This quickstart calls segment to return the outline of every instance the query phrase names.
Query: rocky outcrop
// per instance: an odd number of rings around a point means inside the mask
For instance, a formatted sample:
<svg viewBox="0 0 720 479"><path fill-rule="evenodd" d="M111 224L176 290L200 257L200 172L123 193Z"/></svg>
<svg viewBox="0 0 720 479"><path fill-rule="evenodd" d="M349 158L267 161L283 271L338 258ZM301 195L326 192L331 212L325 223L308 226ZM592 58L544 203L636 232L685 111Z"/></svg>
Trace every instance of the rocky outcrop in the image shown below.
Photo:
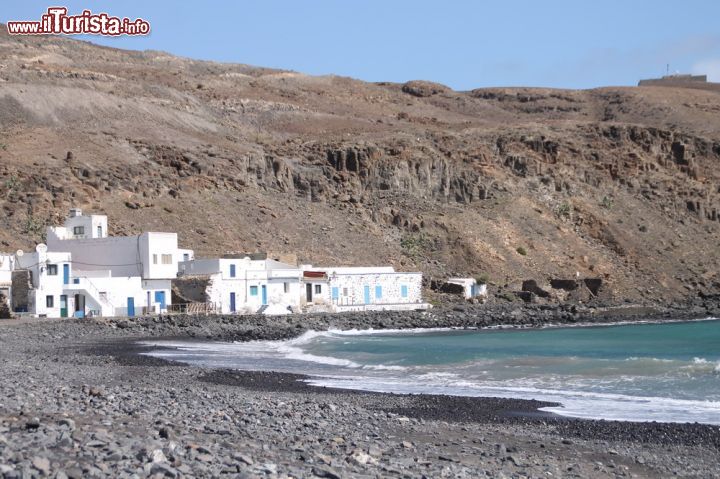
<svg viewBox="0 0 720 479"><path fill-rule="evenodd" d="M437 83L426 81L419 81L409 81L402 86L402 91L408 94L418 97L428 97L439 94L450 92L450 88L444 85Z"/></svg>

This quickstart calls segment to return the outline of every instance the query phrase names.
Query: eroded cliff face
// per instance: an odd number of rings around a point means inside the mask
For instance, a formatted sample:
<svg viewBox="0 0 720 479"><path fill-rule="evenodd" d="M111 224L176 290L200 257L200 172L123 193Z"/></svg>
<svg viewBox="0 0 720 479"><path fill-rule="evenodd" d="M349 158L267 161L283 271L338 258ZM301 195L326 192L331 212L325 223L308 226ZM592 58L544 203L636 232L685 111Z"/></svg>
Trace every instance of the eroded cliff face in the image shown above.
<svg viewBox="0 0 720 479"><path fill-rule="evenodd" d="M433 83L371 84L335 77L315 77L252 67L188 61L157 53L129 53L61 39L15 39L0 36L0 50L9 61L0 66L2 110L0 117L0 249L28 248L41 239L44 225L59 222L71 205L108 213L115 234L163 229L179 231L182 244L206 255L249 250L296 253L300 260L318 263L391 263L402 269L423 269L429 281L449 274L487 276L496 286L517 289L523 280L578 276L603 278L615 298L654 299L711 293L719 289L720 195L717 166L720 160L720 96L713 92L660 88L603 89L586 91L523 89L488 89L462 93Z"/></svg>

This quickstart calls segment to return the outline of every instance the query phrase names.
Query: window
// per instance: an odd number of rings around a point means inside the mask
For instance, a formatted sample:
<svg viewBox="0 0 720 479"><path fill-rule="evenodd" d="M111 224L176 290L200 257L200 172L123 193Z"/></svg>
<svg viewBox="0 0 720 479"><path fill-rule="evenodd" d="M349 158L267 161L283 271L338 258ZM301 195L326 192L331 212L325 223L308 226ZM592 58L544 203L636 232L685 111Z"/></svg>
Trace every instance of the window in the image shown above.
<svg viewBox="0 0 720 479"><path fill-rule="evenodd" d="M229 274L231 278L235 278L236 276L236 265L232 264L230 265Z"/></svg>
<svg viewBox="0 0 720 479"><path fill-rule="evenodd" d="M85 235L84 226L75 226L73 229L73 234L76 235Z"/></svg>
<svg viewBox="0 0 720 479"><path fill-rule="evenodd" d="M54 276L58 274L58 266L55 264L51 264L47 265L47 275L52 276Z"/></svg>
<svg viewBox="0 0 720 479"><path fill-rule="evenodd" d="M408 289L407 285L401 285L401 297L406 298L408 297Z"/></svg>
<svg viewBox="0 0 720 479"><path fill-rule="evenodd" d="M256 286L250 286L250 296L257 296L258 294L258 287Z"/></svg>
<svg viewBox="0 0 720 479"><path fill-rule="evenodd" d="M187 253L184 253L183 256L183 261L189 261L190 257L191 256Z"/></svg>
<svg viewBox="0 0 720 479"><path fill-rule="evenodd" d="M172 264L172 255L170 254L162 254L162 259L161 257L162 263L162 264L167 265Z"/></svg>
<svg viewBox="0 0 720 479"><path fill-rule="evenodd" d="M288 282L285 282L283 283L284 293L289 293L289 284Z"/></svg>
<svg viewBox="0 0 720 479"><path fill-rule="evenodd" d="M343 296L348 296L348 288L343 288Z"/></svg>
<svg viewBox="0 0 720 479"><path fill-rule="evenodd" d="M322 285L316 284L315 287L315 294L321 294L322 290Z"/></svg>
<svg viewBox="0 0 720 479"><path fill-rule="evenodd" d="M382 297L382 286L379 285L375 287L375 295L376 299L381 299Z"/></svg>
<svg viewBox="0 0 720 479"><path fill-rule="evenodd" d="M102 226L97 226L97 237L100 238L103 236L102 233Z"/></svg>
<svg viewBox="0 0 720 479"><path fill-rule="evenodd" d="M158 259L157 254L153 254L152 257L153 255L153 264L158 264Z"/></svg>
<svg viewBox="0 0 720 479"><path fill-rule="evenodd" d="M50 295L46 296L46 307L49 308L53 308L54 306L54 296Z"/></svg>

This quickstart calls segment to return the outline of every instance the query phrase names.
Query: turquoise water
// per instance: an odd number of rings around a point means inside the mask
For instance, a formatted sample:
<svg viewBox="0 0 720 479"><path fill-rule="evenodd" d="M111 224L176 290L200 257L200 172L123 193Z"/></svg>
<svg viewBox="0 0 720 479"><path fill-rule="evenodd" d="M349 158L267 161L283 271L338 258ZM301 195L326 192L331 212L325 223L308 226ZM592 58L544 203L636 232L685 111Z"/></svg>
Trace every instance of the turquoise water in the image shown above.
<svg viewBox="0 0 720 479"><path fill-rule="evenodd" d="M694 322L516 330L443 331L439 330L389 331L310 332L297 339L283 342L219 343L158 343L175 349L154 351L157 356L213 367L277 370L312 375L311 383L324 386L389 392L511 397L545 400L561 404L546 410L570 416L641 421L669 421L720 424L720 320Z"/></svg>

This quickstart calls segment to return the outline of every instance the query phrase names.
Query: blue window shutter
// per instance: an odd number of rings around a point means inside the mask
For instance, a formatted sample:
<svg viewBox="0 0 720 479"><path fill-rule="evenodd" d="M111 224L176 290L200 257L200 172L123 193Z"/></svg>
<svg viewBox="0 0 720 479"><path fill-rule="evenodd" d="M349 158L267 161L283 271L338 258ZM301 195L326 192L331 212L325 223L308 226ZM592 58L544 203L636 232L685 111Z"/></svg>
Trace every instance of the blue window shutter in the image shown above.
<svg viewBox="0 0 720 479"><path fill-rule="evenodd" d="M235 276L236 278L236 266L233 264L231 264L230 267L230 277L234 278Z"/></svg>
<svg viewBox="0 0 720 479"><path fill-rule="evenodd" d="M404 298L408 297L408 289L407 285L401 285L401 296Z"/></svg>
<svg viewBox="0 0 720 479"><path fill-rule="evenodd" d="M378 285L375 288L375 293L376 299L381 299L382 297L382 286Z"/></svg>
<svg viewBox="0 0 720 479"><path fill-rule="evenodd" d="M256 286L250 286L250 295L253 296L257 296L258 294L258 287Z"/></svg>

